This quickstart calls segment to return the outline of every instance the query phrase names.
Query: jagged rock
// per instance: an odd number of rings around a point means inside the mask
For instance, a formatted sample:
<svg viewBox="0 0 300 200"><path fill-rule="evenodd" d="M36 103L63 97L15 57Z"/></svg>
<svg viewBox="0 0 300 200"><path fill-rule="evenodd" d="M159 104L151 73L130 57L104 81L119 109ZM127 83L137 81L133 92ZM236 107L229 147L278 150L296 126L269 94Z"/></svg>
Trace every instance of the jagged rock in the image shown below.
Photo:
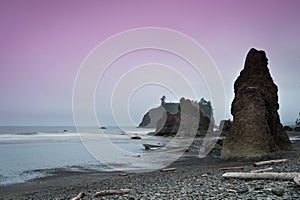
<svg viewBox="0 0 300 200"><path fill-rule="evenodd" d="M219 127L221 132L220 136L227 136L229 133L232 126L232 122L229 118L228 120L221 120L220 123Z"/></svg>
<svg viewBox="0 0 300 200"><path fill-rule="evenodd" d="M189 136L204 136L208 130L211 130L214 124L211 122L210 118L204 115L200 109L198 103L193 103L189 100L186 100L182 97L178 106L178 112L174 114L167 112L164 113L162 118L158 121L155 133L155 135L160 136L175 136L175 135L184 137ZM191 130L196 130L196 133L191 133ZM191 128L191 125L196 127ZM180 109L184 107L184 110ZM179 131L180 126L180 133Z"/></svg>
<svg viewBox="0 0 300 200"><path fill-rule="evenodd" d="M141 123L140 123L138 127L149 128L156 128L156 127L158 120L160 120L165 112L165 111L164 107L160 106L159 107L151 109L144 115Z"/></svg>
<svg viewBox="0 0 300 200"><path fill-rule="evenodd" d="M278 90L277 86L274 84L268 68L268 60L264 51L258 51L255 49L251 49L246 58L244 68L235 82L234 87L235 97L232 103L231 112L233 116L233 124L230 133L226 138L222 149L221 156L224 159L260 159L271 154L272 152L280 150L291 150L291 145L290 141L284 130L279 118L278 111L279 107L277 94Z"/></svg>
<svg viewBox="0 0 300 200"><path fill-rule="evenodd" d="M181 117L180 112L175 113L177 114L172 114L168 112L165 112L162 117L162 118L158 120L156 130L154 135L161 136L175 136L178 131L180 123Z"/></svg>
<svg viewBox="0 0 300 200"><path fill-rule="evenodd" d="M164 102L165 96L163 96L161 100L162 101L160 106L151 109L144 115L142 120L138 127L149 128L156 128L159 120L164 117L166 119L166 115L164 116L162 115L167 112L172 115L178 113L179 103L171 103L173 102L168 103ZM205 116L209 118L214 124L214 120L213 113L211 103L210 101L206 101L203 97L199 102L192 101L191 103L192 103L200 107L200 109L204 115ZM202 121L202 123L206 124L208 122ZM207 118L204 119L207 120Z"/></svg>

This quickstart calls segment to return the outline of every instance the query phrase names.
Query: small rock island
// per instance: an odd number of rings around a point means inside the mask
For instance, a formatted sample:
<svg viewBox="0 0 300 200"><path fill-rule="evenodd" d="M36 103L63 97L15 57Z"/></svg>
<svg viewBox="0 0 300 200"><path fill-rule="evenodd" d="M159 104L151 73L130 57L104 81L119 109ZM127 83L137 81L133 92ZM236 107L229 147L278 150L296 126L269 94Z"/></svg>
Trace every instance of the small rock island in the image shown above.
<svg viewBox="0 0 300 200"><path fill-rule="evenodd" d="M151 109L145 114L139 127L152 128L156 129L153 135L160 136L175 136L178 132L182 120L189 122L197 118L200 120L194 123L198 126L197 132L196 136L204 136L208 130L212 130L214 126L214 121L212 107L210 101L206 101L203 97L199 102L193 101L183 98L181 98L179 103L165 103L165 95L161 99L161 104L159 107ZM188 126L187 128L183 128L179 134L181 136L189 136ZM182 106L184 106L188 113L182 112ZM192 116L197 114L198 112L199 116Z"/></svg>

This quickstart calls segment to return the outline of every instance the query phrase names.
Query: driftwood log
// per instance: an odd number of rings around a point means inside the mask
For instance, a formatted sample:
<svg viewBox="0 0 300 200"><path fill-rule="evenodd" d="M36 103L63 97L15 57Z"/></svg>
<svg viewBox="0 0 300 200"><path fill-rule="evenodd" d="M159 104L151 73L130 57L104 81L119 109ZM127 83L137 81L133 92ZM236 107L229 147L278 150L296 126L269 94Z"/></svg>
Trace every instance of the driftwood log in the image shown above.
<svg viewBox="0 0 300 200"><path fill-rule="evenodd" d="M71 199L72 200L78 200L86 196L85 193L82 192L80 193L76 196Z"/></svg>
<svg viewBox="0 0 300 200"><path fill-rule="evenodd" d="M95 193L94 197L104 196L111 195L122 194L126 194L130 192L130 189L119 189L117 190L108 190L100 191Z"/></svg>
<svg viewBox="0 0 300 200"><path fill-rule="evenodd" d="M256 162L252 165L256 166L267 165L273 164L271 165L276 164L284 163L290 161L287 159L278 159L276 160L270 160L258 162Z"/></svg>
<svg viewBox="0 0 300 200"><path fill-rule="evenodd" d="M274 169L272 167L268 167L270 168L267 168L255 170L250 171L250 173L258 173L271 171Z"/></svg>
<svg viewBox="0 0 300 200"><path fill-rule="evenodd" d="M227 172L222 175L222 177L227 178L247 179L264 179L281 180L293 180L295 177L300 175L300 173L295 173L297 172L291 173L279 173L271 172L257 173L253 173L235 172Z"/></svg>
<svg viewBox="0 0 300 200"><path fill-rule="evenodd" d="M225 171L230 170L239 170L247 168L249 166L236 166L234 167L224 167L218 169Z"/></svg>
<svg viewBox="0 0 300 200"><path fill-rule="evenodd" d="M159 170L162 172L175 171L177 169L175 168L167 168Z"/></svg>

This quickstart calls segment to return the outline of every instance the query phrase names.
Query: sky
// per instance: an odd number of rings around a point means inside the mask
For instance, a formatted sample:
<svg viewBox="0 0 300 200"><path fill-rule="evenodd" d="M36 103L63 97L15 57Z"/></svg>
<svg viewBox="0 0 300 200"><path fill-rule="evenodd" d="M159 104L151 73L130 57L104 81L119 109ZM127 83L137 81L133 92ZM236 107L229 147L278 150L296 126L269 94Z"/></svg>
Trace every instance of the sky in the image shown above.
<svg viewBox="0 0 300 200"><path fill-rule="evenodd" d="M73 87L80 68L89 55L99 44L112 36L128 30L146 27L158 27L178 31L192 38L202 46L216 65L223 80L226 97L224 102L225 118L232 118L230 111L230 105L234 97L233 84L243 67L246 54L252 47L266 51L269 62L269 68L272 76L279 89L280 119L285 124L294 123L300 110L300 78L300 37L300 1L296 0L275 1L269 0L240 1L236 0L217 1L201 0L153 0L149 1L131 0L120 1L112 0L91 1L67 0L60 1L40 0L0 0L0 125L73 125L72 101ZM148 49L129 53L113 63L99 81L95 95L95 108L98 119L102 125L109 125L113 124L115 114L111 105L126 105L133 122L137 124L148 109L159 104L161 95L167 95L167 101L178 101L181 94L177 94L165 85L155 84L138 86L132 91L128 91L131 95L129 99L112 99L112 91L121 80L136 66L152 62L166 64L188 78L197 94L198 101L201 97L210 100L209 92L205 86L205 77L196 77L189 69L188 64L171 53ZM165 78L171 80L170 76Z"/></svg>

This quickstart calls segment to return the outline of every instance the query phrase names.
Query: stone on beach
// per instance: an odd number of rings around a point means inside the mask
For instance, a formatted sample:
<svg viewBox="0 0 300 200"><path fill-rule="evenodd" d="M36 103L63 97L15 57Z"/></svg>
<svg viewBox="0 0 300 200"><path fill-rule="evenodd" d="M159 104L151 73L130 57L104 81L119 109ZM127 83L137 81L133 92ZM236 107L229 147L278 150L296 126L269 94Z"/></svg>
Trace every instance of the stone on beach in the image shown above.
<svg viewBox="0 0 300 200"><path fill-rule="evenodd" d="M271 76L268 67L268 60L264 51L259 51L255 49L251 49L247 55L244 68L235 82L234 87L235 97L232 103L231 112L234 118L231 130L226 138L222 149L221 156L224 159L240 159L244 160L251 159L261 159L264 157L268 156L273 152L280 150L291 150L291 144L289 139L280 122L278 111L279 107L278 100L278 89Z"/></svg>

